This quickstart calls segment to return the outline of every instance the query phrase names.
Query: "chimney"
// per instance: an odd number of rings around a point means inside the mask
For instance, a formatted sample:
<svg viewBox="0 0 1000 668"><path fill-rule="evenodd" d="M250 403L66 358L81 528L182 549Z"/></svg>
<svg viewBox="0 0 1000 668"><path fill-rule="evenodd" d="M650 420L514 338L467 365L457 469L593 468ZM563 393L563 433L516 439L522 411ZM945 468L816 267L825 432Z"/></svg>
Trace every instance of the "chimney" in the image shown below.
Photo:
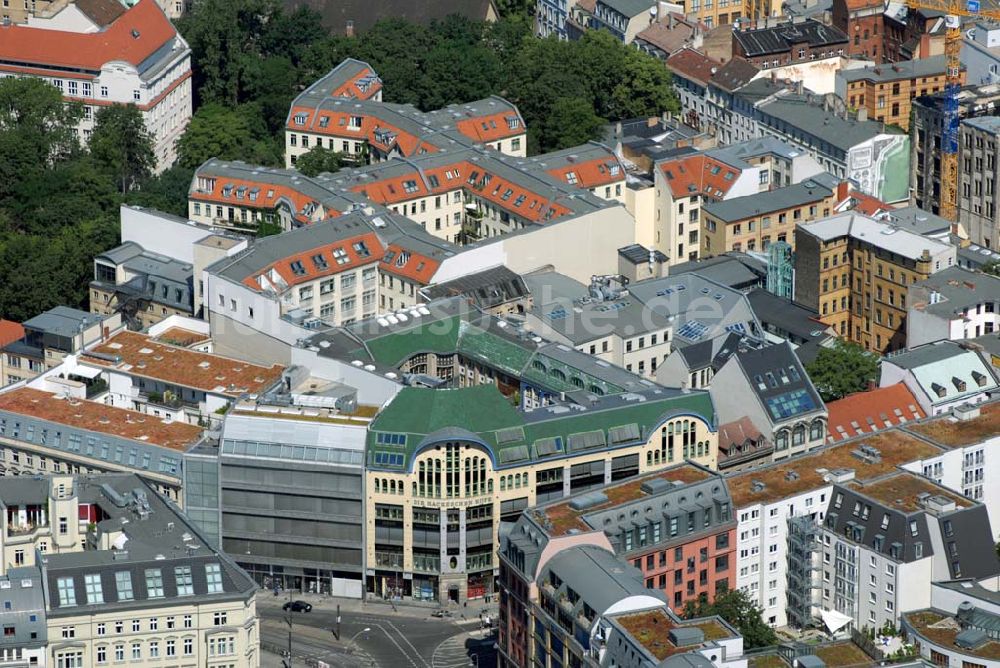
<svg viewBox="0 0 1000 668"><path fill-rule="evenodd" d="M838 184L837 189L837 196L838 200L842 201L846 199L850 192L850 185L848 181L843 181Z"/></svg>
<svg viewBox="0 0 1000 668"><path fill-rule="evenodd" d="M804 92L804 83L801 79L796 82L796 91L798 95L802 95Z"/></svg>
<svg viewBox="0 0 1000 668"><path fill-rule="evenodd" d="M671 11L667 12L668 16L668 27L671 31L675 28L675 24L676 20L674 13Z"/></svg>

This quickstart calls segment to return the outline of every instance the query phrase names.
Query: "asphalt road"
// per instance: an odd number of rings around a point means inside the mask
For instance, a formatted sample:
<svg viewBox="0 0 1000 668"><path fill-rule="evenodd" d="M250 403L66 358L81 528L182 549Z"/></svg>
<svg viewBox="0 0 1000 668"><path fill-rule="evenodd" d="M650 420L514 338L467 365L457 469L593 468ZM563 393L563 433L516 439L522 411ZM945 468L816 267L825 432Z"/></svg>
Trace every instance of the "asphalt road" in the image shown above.
<svg viewBox="0 0 1000 668"><path fill-rule="evenodd" d="M481 639L476 623L461 625L452 620L431 617L430 612L414 611L412 615L380 615L369 612L343 611L341 617L341 642L337 642L332 630L336 627L336 611L317 608L308 613L293 613L293 659L306 657L326 662L333 666L374 666L378 668L461 668L478 664L482 668L493 668L497 663L492 638ZM283 611L273 606L258 606L263 622L261 635L264 642L283 647L288 643ZM350 653L343 647L354 643L359 651ZM295 633L295 626L308 627L308 632ZM322 639L328 635L329 644Z"/></svg>

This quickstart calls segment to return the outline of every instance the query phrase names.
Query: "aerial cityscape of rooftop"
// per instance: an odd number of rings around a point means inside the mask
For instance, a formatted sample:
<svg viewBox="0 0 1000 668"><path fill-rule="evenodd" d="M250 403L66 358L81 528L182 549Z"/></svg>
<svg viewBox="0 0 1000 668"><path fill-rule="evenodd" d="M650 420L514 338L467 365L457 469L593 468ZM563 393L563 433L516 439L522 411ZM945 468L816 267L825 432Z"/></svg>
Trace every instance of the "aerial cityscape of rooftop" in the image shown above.
<svg viewBox="0 0 1000 668"><path fill-rule="evenodd" d="M868 666L1000 668L1000 210L1000 4L995 0L374 0L4 0L0 9L0 510L0 668L293 668L859 668Z"/></svg>

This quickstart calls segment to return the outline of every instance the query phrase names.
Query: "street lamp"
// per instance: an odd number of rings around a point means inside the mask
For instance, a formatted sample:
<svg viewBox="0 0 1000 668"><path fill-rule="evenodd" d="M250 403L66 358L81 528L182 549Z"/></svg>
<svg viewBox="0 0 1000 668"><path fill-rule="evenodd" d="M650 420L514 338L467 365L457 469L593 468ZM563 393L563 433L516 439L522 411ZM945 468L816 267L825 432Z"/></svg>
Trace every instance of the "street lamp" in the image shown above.
<svg viewBox="0 0 1000 668"><path fill-rule="evenodd" d="M358 636L364 633L367 633L371 631L371 627L367 627L356 633L350 638L349 643L354 643L354 642Z"/></svg>

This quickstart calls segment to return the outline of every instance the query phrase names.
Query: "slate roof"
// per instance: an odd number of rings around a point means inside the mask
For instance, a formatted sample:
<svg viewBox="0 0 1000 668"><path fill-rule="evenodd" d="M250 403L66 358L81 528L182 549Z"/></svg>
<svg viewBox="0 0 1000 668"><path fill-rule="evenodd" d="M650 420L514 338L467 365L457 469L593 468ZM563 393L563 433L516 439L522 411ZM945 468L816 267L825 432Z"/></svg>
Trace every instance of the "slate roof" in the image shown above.
<svg viewBox="0 0 1000 668"><path fill-rule="evenodd" d="M97 531L122 531L127 538L121 550L90 550L75 552L49 553L42 568L48 597L48 617L74 616L83 613L121 609L125 611L172 604L179 601L201 604L231 600L248 600L257 589L252 579L227 556L213 548L185 516L163 500L150 485L133 473L78 477L73 485L82 503L97 504L108 517L97 522ZM99 574L103 596L100 602L88 600L84 576ZM178 590L178 569L190 569L192 594ZM59 581L65 579L71 582L75 605L60 599ZM128 573L131 584L131 598L122 594L117 585L120 573ZM162 579L162 596L148 587L152 570L158 570ZM208 571L218 566L221 591L210 591ZM36 483L48 488L49 480L41 477ZM0 478L0 497L4 482Z"/></svg>
<svg viewBox="0 0 1000 668"><path fill-rule="evenodd" d="M706 201L702 207L705 212L726 223L738 221L757 216L814 203L830 197L834 194L833 190L812 179L807 179L799 183L768 191L719 201Z"/></svg>
<svg viewBox="0 0 1000 668"><path fill-rule="evenodd" d="M547 562L537 579L540 586L550 580L549 574L554 573L562 583L557 594L567 595L566 588L572 589L579 597L573 604L572 618L576 618L586 605L598 615L602 615L623 600L634 597L649 597L651 603L658 601L666 602L664 594L658 590L646 589L642 573L632 565L622 561L610 551L593 545L584 545L567 548L558 553Z"/></svg>
<svg viewBox="0 0 1000 668"><path fill-rule="evenodd" d="M773 294L762 288L758 288L747 294L750 304L765 330L799 344L814 341L821 341L830 337L826 333L827 325L821 322L817 312Z"/></svg>
<svg viewBox="0 0 1000 668"><path fill-rule="evenodd" d="M907 80L922 77L939 76L944 74L946 70L946 59L944 55L940 55L910 60L905 60L895 63L863 68L841 70L837 72L837 76L850 83L855 81L888 82L900 80Z"/></svg>
<svg viewBox="0 0 1000 668"><path fill-rule="evenodd" d="M837 27L824 24L813 19L807 19L806 21L752 30L737 30L733 32L733 39L739 43L748 57L753 57L786 52L796 45L805 43L814 48L847 43L849 38Z"/></svg>
<svg viewBox="0 0 1000 668"><path fill-rule="evenodd" d="M784 95L762 103L758 107L759 112L763 115L762 122L771 125L777 122L796 128L843 151L847 151L861 143L883 134L893 134L884 127L882 123L869 120L860 121L855 118L844 119L833 111L826 111L821 104L809 104L803 97Z"/></svg>
<svg viewBox="0 0 1000 668"><path fill-rule="evenodd" d="M649 12L650 7L657 5L655 0L598 0L599 4L604 4L623 15L630 18L646 14Z"/></svg>
<svg viewBox="0 0 1000 668"><path fill-rule="evenodd" d="M4 609L0 611L0 623L5 627L5 633L0 638L0 650L8 648L33 649L45 647L47 640L47 631L44 594L41 571L38 567L12 567L7 570L5 576L0 577L0 596L4 601Z"/></svg>
<svg viewBox="0 0 1000 668"><path fill-rule="evenodd" d="M921 258L926 249L933 256L948 250L949 244L916 233L904 228L894 227L891 223L852 212L846 212L820 220L801 224L796 228L825 241L847 236L858 239L882 249L913 260Z"/></svg>
<svg viewBox="0 0 1000 668"><path fill-rule="evenodd" d="M741 349L731 359L739 365L750 387L763 408L765 414L772 425L824 412L826 407L789 343L784 343L753 349Z"/></svg>
<svg viewBox="0 0 1000 668"><path fill-rule="evenodd" d="M882 362L910 371L918 385L932 404L959 401L964 397L971 397L994 390L999 386L992 371L977 352L963 348L953 341L944 340L923 345L888 357Z"/></svg>
<svg viewBox="0 0 1000 668"><path fill-rule="evenodd" d="M963 317L963 311L987 303L1000 301L1000 278L979 272L974 272L954 265L938 272L911 287L911 308L948 319L959 319Z"/></svg>
<svg viewBox="0 0 1000 668"><path fill-rule="evenodd" d="M530 293L522 277L502 264L452 280L423 288L422 295L429 300L448 297L461 296L470 299L480 308L488 309L513 300L529 296Z"/></svg>
<svg viewBox="0 0 1000 668"><path fill-rule="evenodd" d="M104 316L64 306L57 306L39 315L33 317L23 323L24 329L69 338L73 337L80 333L82 327L87 327L104 320Z"/></svg>

